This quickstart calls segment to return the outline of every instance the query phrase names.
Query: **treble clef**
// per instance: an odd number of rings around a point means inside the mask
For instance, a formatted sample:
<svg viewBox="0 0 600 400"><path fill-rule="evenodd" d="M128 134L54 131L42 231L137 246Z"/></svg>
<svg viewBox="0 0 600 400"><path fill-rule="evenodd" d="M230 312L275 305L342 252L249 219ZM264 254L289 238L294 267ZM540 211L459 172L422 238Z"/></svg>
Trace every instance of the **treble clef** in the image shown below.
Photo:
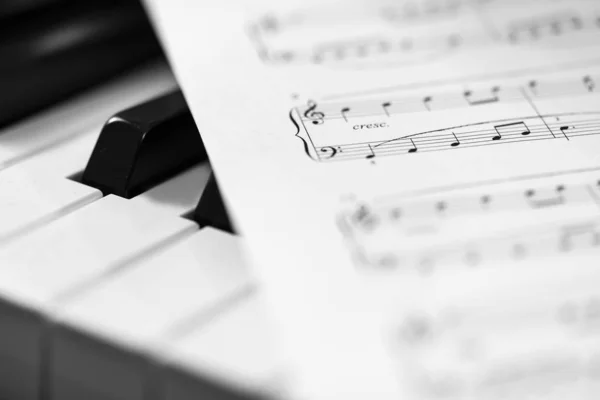
<svg viewBox="0 0 600 400"><path fill-rule="evenodd" d="M323 124L325 115L324 113L320 111L316 111L317 105L317 103L311 100L310 99L307 103L308 108L307 109L304 113L305 117L312 121L312 123L316 125Z"/></svg>

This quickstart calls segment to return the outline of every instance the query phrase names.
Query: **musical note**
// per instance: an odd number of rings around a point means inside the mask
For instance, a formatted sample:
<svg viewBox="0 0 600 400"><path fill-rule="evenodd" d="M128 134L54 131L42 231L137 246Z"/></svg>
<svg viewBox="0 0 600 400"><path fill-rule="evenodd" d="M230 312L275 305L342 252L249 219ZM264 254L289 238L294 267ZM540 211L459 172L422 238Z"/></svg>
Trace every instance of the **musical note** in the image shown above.
<svg viewBox="0 0 600 400"><path fill-rule="evenodd" d="M451 143L452 148L453 147L456 147L460 145L460 141L459 140L454 132L452 132L452 134L454 137L455 141Z"/></svg>
<svg viewBox="0 0 600 400"><path fill-rule="evenodd" d="M345 107L341 109L341 114L345 121L348 122L347 116L346 115L350 110L350 108L349 107Z"/></svg>
<svg viewBox="0 0 600 400"><path fill-rule="evenodd" d="M423 103L425 107L426 107L428 111L431 111L430 104L432 100L432 98L431 96L427 96L423 98Z"/></svg>
<svg viewBox="0 0 600 400"><path fill-rule="evenodd" d="M595 89L595 81L589 76L584 76L583 78L583 82L585 86L589 92L593 92Z"/></svg>
<svg viewBox="0 0 600 400"><path fill-rule="evenodd" d="M525 196L528 203L532 208L537 209L541 208L557 206L561 205L565 203L565 196L564 198L565 187L562 185L558 185L555 189L553 194L547 197L539 198L537 192L532 189L526 191Z"/></svg>
<svg viewBox="0 0 600 400"><path fill-rule="evenodd" d="M382 107L386 115L389 117L388 107L392 106L391 105L391 102L384 102L383 104L382 102Z"/></svg>
<svg viewBox="0 0 600 400"><path fill-rule="evenodd" d="M535 80L531 80L528 84L529 87L532 93L537 96L538 95L537 90L538 86L538 82Z"/></svg>
<svg viewBox="0 0 600 400"><path fill-rule="evenodd" d="M595 247L600 245L600 234L595 223L591 222L578 225L568 226L562 228L559 237L559 250L566 252L573 250L576 239L581 237L584 242L584 247Z"/></svg>
<svg viewBox="0 0 600 400"><path fill-rule="evenodd" d="M361 205L354 211L350 217L352 225L357 226L362 230L369 232L376 228L379 224L379 220L378 216L371 211L365 204Z"/></svg>
<svg viewBox="0 0 600 400"><path fill-rule="evenodd" d="M501 88L496 86L491 88L491 95L492 96L476 100L472 100L473 92L470 90L468 90L463 93L465 100L472 106L494 103L499 101L499 97L498 94Z"/></svg>
<svg viewBox="0 0 600 400"><path fill-rule="evenodd" d="M495 141L502 139L502 135L501 130L509 131L506 133L511 133L513 127L518 127L517 131L523 136L528 136L531 132L530 130L524 122L515 122L511 123L503 124L499 125L495 125L494 128L497 134L491 138Z"/></svg>
<svg viewBox="0 0 600 400"><path fill-rule="evenodd" d="M569 128L569 126L562 126L559 128L561 132L568 141L569 139L569 138L566 133L566 132Z"/></svg>
<svg viewBox="0 0 600 400"><path fill-rule="evenodd" d="M324 113L320 111L316 111L317 105L317 103L311 100L310 99L307 103L308 108L307 109L304 113L305 117L312 121L312 123L316 125L323 124L325 115Z"/></svg>
<svg viewBox="0 0 600 400"><path fill-rule="evenodd" d="M415 144L412 138L409 139L412 144L413 147L407 151L409 152L407 153L416 153L418 150L417 146Z"/></svg>
<svg viewBox="0 0 600 400"><path fill-rule="evenodd" d="M368 159L372 159L376 157L376 156L371 145L369 144L368 143L368 148L370 152L370 154L369 154L364 158Z"/></svg>

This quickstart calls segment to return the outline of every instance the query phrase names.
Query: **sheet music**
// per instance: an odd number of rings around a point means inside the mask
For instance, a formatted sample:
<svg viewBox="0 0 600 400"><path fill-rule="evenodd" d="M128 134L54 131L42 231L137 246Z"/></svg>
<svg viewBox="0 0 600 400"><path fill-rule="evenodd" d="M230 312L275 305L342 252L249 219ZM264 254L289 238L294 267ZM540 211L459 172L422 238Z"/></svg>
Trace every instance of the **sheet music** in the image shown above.
<svg viewBox="0 0 600 400"><path fill-rule="evenodd" d="M195 117L229 209L244 238L279 327L282 349L288 362L286 396L301 399L533 399L594 398L600 389L600 297L598 293L600 232L600 4L593 0L418 0L324 1L196 2L178 0L167 2L149 1L150 10Z"/></svg>

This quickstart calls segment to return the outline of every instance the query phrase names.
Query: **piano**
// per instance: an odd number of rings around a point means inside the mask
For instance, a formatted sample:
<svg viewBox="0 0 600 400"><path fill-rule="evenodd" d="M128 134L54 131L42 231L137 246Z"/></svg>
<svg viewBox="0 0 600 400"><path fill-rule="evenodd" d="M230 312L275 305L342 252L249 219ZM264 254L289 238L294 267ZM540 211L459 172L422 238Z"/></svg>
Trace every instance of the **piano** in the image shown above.
<svg viewBox="0 0 600 400"><path fill-rule="evenodd" d="M141 6L134 1L10 0L0 3L0 199L0 400L132 400L257 399L277 395L283 377L259 289L244 261L241 240L230 223L198 131Z"/></svg>

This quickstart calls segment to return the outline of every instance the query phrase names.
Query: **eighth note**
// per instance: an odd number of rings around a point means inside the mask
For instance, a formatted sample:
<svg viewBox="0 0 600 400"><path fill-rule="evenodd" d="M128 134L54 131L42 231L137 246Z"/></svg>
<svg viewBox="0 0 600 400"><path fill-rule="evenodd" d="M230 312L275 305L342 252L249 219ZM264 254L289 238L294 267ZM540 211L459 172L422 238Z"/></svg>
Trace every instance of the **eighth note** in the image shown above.
<svg viewBox="0 0 600 400"><path fill-rule="evenodd" d="M349 107L345 107L341 109L341 114L345 121L345 122L349 122L348 121L346 114L350 111L350 109Z"/></svg>
<svg viewBox="0 0 600 400"><path fill-rule="evenodd" d="M451 143L452 148L453 147L456 147L460 145L460 141L459 140L454 132L452 132L452 134L454 137L455 141Z"/></svg>
<svg viewBox="0 0 600 400"><path fill-rule="evenodd" d="M500 87L496 86L491 88L491 95L492 96L476 100L472 100L473 92L470 90L466 90L463 94L464 98L471 106L480 105L498 102L499 98L498 94L500 90Z"/></svg>
<svg viewBox="0 0 600 400"><path fill-rule="evenodd" d="M518 133L519 133L523 136L528 136L531 132L530 130L524 122L513 122L515 123L510 123L499 125L494 126L495 132L496 130L496 135L491 138L495 141L502 139L502 135L501 131L506 131L507 134L513 133L513 128L516 128Z"/></svg>

